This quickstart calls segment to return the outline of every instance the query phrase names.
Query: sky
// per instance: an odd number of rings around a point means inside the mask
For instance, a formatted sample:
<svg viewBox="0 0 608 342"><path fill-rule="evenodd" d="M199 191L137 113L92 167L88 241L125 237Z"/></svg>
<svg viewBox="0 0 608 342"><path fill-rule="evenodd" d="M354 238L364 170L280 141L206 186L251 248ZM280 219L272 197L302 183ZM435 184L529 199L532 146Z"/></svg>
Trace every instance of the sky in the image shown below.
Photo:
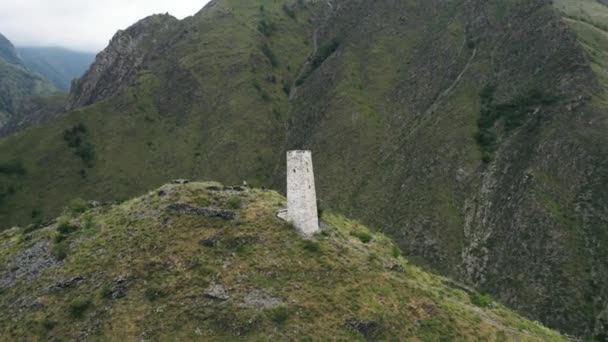
<svg viewBox="0 0 608 342"><path fill-rule="evenodd" d="M15 46L47 46L62 47L79 51L98 52L105 48L110 40L117 30L126 28L137 21L151 14L168 13L180 19L197 13L210 0L0 0L0 32L8 38Z"/></svg>

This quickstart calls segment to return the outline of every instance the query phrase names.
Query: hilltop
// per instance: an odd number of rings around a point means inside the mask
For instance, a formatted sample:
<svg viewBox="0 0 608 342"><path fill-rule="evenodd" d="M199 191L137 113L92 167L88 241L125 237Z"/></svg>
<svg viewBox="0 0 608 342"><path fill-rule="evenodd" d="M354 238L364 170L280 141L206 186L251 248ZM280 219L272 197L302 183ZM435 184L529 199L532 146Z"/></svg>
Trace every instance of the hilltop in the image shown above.
<svg viewBox="0 0 608 342"><path fill-rule="evenodd" d="M355 218L393 238L411 262L459 280L490 294L504 304L548 326L580 336L604 338L608 329L608 248L608 118L608 41L604 26L608 7L592 0L478 0L334 1L215 0L198 13L181 21L163 14L146 18L119 33L71 92L66 106L72 110L55 121L0 139L0 221L4 228L52 219L74 197L106 201L127 199L173 178L214 179L233 184L242 182L282 190L284 179L284 151L290 149L308 149L314 151L318 194L325 207Z"/></svg>
<svg viewBox="0 0 608 342"><path fill-rule="evenodd" d="M107 339L111 340L158 339L240 339L247 340L340 339L377 340L398 338L425 340L449 339L499 341L565 341L559 334L522 318L484 296L445 278L429 274L408 263L391 240L380 234L374 234L360 224L331 213L323 214L323 233L308 240L303 238L288 224L277 218L277 211L286 200L274 191L224 186L218 183L167 184L140 197L115 205L74 201L59 218L48 224L7 230L0 235L0 333L8 339Z"/></svg>

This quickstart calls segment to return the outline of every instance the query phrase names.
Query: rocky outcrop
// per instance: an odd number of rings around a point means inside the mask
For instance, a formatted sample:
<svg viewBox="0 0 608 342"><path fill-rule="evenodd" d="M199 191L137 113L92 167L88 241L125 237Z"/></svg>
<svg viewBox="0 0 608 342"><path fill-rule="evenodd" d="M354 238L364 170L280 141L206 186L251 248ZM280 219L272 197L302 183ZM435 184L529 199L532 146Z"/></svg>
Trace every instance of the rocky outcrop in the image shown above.
<svg viewBox="0 0 608 342"><path fill-rule="evenodd" d="M179 20L172 16L166 15L153 15L138 22L127 29L118 31L112 39L108 47L96 56L96 60L82 78L73 82L69 96L66 103L66 109L70 110L89 105L115 95L133 83L137 76L139 71L143 69L148 62L152 61L171 45L171 31L179 26Z"/></svg>
<svg viewBox="0 0 608 342"><path fill-rule="evenodd" d="M168 209L174 212L185 215L199 216L208 217L214 217L221 218L225 220L234 220L237 216L234 211L224 210L216 208L203 208L195 207L191 205L183 203L174 203L169 206Z"/></svg>

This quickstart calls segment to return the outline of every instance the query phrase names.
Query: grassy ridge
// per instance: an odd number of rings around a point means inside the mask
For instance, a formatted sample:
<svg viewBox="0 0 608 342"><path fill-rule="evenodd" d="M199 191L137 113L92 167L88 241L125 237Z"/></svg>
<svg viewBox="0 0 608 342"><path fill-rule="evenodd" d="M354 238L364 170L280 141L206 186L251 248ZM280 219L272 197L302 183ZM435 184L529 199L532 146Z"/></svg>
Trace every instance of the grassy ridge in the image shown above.
<svg viewBox="0 0 608 342"><path fill-rule="evenodd" d="M276 212L286 199L272 191L250 190L241 191L225 190L218 183L193 183L185 185L169 185L122 204L89 209L74 202L53 225L37 230L13 229L0 234L0 260L6 267L0 270L0 330L4 337L12 339L72 339L76 338L129 340L145 336L149 339L242 339L246 340L337 339L403 339L432 340L443 339L501 341L561 341L563 337L537 324L525 320L484 296L449 287L450 281L424 272L407 262L393 243L383 235L373 233L357 222L329 213L324 216L325 227L322 234L310 240L303 240L289 225L276 218ZM55 252L62 245L61 262L54 261L38 275L26 281L19 277L7 287L4 282L23 251L38 248L48 243ZM211 207L237 212L238 220L226 220L178 213L170 209L178 203L193 208ZM32 265L27 262L20 267L27 271ZM28 306L32 299L38 304Z"/></svg>

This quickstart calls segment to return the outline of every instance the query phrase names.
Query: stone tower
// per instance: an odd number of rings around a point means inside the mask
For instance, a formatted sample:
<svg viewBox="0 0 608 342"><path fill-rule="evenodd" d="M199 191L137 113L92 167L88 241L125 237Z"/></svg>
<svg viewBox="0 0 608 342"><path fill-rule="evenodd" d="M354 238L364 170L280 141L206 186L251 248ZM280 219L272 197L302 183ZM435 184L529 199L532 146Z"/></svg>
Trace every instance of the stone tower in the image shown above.
<svg viewBox="0 0 608 342"><path fill-rule="evenodd" d="M287 152L287 219L302 233L306 235L313 235L319 231L319 225L318 218L316 194L311 151L296 150Z"/></svg>

